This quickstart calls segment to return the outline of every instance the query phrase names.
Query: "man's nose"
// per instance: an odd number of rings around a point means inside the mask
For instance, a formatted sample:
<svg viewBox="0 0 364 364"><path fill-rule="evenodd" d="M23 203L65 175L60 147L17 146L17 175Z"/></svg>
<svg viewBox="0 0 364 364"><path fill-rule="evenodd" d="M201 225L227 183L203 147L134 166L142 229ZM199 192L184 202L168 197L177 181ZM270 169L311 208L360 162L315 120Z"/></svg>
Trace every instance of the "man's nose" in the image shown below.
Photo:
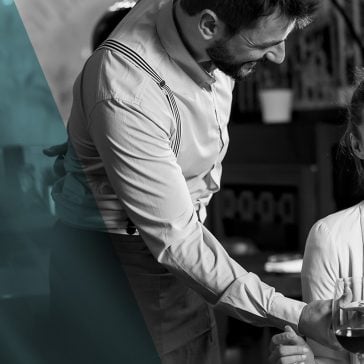
<svg viewBox="0 0 364 364"><path fill-rule="evenodd" d="M285 42L282 42L274 46L267 52L266 57L269 61L274 62L272 63L280 64L284 61L285 57Z"/></svg>

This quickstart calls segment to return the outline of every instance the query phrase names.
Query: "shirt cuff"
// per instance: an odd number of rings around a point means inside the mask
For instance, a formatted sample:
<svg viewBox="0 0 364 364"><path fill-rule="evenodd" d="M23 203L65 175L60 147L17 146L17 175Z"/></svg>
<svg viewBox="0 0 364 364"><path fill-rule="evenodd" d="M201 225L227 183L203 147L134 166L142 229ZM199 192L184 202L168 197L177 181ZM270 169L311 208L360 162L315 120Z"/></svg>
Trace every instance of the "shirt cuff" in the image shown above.
<svg viewBox="0 0 364 364"><path fill-rule="evenodd" d="M290 325L294 330L298 331L298 327L299 319L303 309L306 304L302 302L284 297L281 293L276 293L274 288L261 281L258 276L252 273L247 273L234 281L219 299L215 307L223 309L233 316L241 320L257 326L273 326L283 329L285 325Z"/></svg>
<svg viewBox="0 0 364 364"><path fill-rule="evenodd" d="M279 293L276 293L273 299L270 307L268 316L273 326L283 329L285 325L289 325L298 333L298 327L299 319L301 315L303 309L306 305L306 303L302 302L292 299L286 297Z"/></svg>

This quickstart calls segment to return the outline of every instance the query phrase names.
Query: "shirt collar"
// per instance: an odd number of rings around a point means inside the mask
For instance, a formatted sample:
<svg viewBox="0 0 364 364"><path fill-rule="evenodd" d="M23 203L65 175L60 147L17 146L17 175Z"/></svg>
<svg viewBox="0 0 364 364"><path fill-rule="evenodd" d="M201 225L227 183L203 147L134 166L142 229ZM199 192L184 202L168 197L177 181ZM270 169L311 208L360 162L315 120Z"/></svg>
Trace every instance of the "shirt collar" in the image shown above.
<svg viewBox="0 0 364 364"><path fill-rule="evenodd" d="M156 24L158 34L163 46L171 58L200 86L209 85L215 82L215 78L201 67L192 56L184 44L179 34L174 21L173 12L173 1L169 0L160 8Z"/></svg>

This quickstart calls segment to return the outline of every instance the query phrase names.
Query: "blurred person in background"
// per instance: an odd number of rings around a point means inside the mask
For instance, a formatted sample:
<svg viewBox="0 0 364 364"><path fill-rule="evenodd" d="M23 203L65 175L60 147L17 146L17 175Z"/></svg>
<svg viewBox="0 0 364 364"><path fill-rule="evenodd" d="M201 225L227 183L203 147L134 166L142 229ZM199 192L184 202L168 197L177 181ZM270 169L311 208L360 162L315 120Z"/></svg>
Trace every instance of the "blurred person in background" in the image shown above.
<svg viewBox="0 0 364 364"><path fill-rule="evenodd" d="M110 6L107 10L98 20L94 27L91 38L91 48L93 52L101 45L120 22L129 12L136 3L136 0L123 0L115 2L112 6ZM43 150L44 154L50 157L57 157L54 166L55 175L59 177L64 177L66 173L64 166L64 157L67 151L67 142L52 146Z"/></svg>

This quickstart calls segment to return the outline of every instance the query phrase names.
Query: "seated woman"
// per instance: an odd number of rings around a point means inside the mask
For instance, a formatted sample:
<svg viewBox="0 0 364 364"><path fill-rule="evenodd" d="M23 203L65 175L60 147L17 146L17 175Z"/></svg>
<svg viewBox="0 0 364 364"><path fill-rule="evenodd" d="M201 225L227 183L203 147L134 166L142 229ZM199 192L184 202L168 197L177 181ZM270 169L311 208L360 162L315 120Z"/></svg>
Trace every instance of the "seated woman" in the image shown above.
<svg viewBox="0 0 364 364"><path fill-rule="evenodd" d="M328 216L318 221L312 228L309 234L306 245L302 273L302 291L304 301L309 302L315 300L333 298L334 294L335 283L338 278L353 276L363 276L364 220L364 201ZM334 351L315 342L308 340L307 344L290 329L286 328L286 333L276 335L272 339L272 346L271 363L298 363L303 362L307 364L318 363L318 364L335 363L355 364L359 362L354 356L345 351L340 352ZM343 148L348 150L354 160L358 177L358 188L364 189L364 76L356 87L349 106L346 131L342 139ZM305 360L297 359L297 355L306 355Z"/></svg>

